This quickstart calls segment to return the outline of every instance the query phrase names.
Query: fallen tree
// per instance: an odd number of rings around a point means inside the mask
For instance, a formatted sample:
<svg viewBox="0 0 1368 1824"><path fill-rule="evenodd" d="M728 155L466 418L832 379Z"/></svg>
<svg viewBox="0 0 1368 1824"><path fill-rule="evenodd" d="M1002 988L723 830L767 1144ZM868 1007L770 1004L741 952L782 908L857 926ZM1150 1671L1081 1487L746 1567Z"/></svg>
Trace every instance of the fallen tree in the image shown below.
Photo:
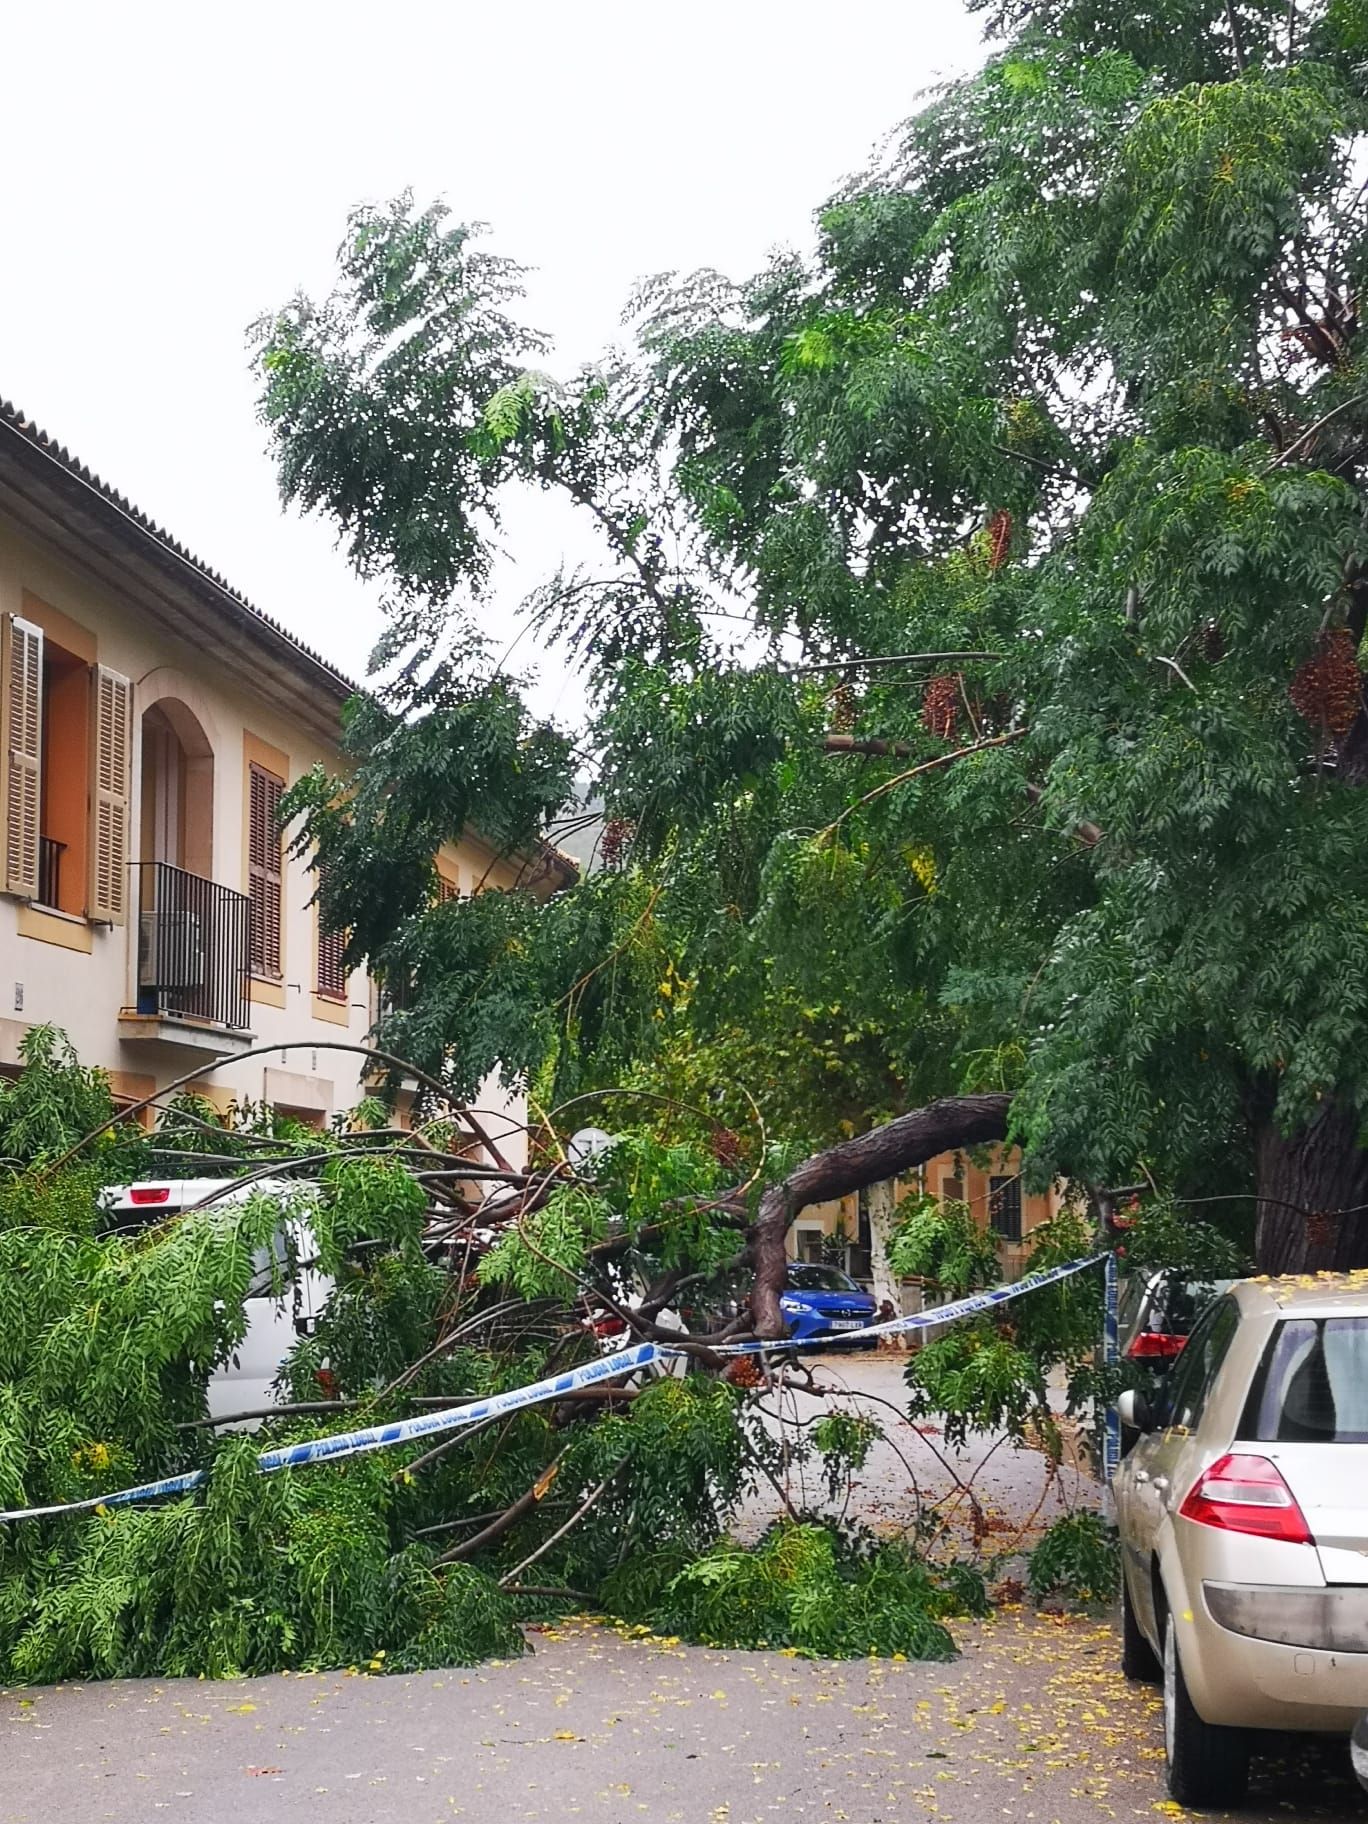
<svg viewBox="0 0 1368 1824"><path fill-rule="evenodd" d="M755 1275L777 1216L868 1170L885 1174L956 1132L966 1145L1005 1118L1001 1097L921 1112L837 1154L807 1161L770 1189L739 1190L713 1154L629 1129L591 1177L573 1169L547 1127L525 1172L479 1160L449 1113L414 1132L390 1129L374 1104L324 1138L251 1108L228 1120L181 1088L170 1095L151 1136L120 1121L99 1073L82 1070L54 1033L34 1029L23 1074L0 1094L0 1146L17 1166L25 1136L36 1151L0 1188L0 1508L86 1503L150 1477L203 1470L205 1489L153 1504L0 1524L0 1675L13 1680L235 1672L342 1663L392 1670L517 1651L519 1618L589 1601L624 1617L731 1644L788 1643L811 1652L948 1654L947 1615L983 1606L982 1580L959 1562L955 1531L909 1487L909 1532L874 1544L793 1503L786 1486L804 1460L819 1463L838 1517L878 1429L867 1417L834 1413L807 1432L765 1418L766 1373L743 1386L710 1345L753 1328L748 1306L683 1340L691 1370L549 1401L429 1442L260 1477L256 1451L492 1394L598 1357L589 1315L613 1307L637 1334L655 1334L649 1303L621 1297L623 1266L651 1275L655 1298ZM181 1176L312 1181L308 1220L331 1294L313 1334L298 1340L282 1372L283 1405L253 1437L225 1436L204 1410L208 1376L242 1340L245 1292L285 1215L278 1190L226 1205L219 1195L136 1234L111 1230L98 1189L167 1169ZM1013 1428L1024 1437L1048 1360L1083 1362L1095 1337L1096 1298L1048 1292L1033 1315L1039 1342ZM728 1546L725 1531L743 1488L755 1475L774 1487L787 1517L758 1553ZM454 1190L452 1174L479 1166L509 1186L500 1196ZM956 1505L982 1512L947 1463ZM1074 1231L1047 1241L1042 1257L1078 1245ZM492 1203L502 1205L494 1238L482 1241Z"/></svg>

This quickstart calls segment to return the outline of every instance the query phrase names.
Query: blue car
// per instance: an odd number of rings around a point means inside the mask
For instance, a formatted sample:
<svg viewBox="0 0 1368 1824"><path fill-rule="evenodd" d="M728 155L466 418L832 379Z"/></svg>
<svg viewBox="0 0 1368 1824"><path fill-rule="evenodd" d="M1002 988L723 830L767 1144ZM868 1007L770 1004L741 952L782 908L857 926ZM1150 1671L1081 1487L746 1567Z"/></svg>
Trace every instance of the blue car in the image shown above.
<svg viewBox="0 0 1368 1824"><path fill-rule="evenodd" d="M839 1336L860 1330L873 1323L876 1316L876 1302L844 1271L833 1266L804 1262L793 1262L788 1266L786 1289L779 1302L792 1338L801 1344L818 1337Z"/></svg>

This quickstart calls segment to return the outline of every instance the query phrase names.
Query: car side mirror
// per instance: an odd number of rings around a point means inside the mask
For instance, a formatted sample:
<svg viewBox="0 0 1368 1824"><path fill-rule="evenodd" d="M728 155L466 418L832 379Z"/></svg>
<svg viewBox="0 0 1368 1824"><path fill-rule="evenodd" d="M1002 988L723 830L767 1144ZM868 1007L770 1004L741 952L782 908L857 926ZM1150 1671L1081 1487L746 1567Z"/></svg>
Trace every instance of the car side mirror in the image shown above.
<svg viewBox="0 0 1368 1824"><path fill-rule="evenodd" d="M1120 1395L1117 1401L1117 1411L1122 1425L1132 1430L1144 1433L1157 1429L1157 1416L1144 1392L1137 1390L1127 1390Z"/></svg>

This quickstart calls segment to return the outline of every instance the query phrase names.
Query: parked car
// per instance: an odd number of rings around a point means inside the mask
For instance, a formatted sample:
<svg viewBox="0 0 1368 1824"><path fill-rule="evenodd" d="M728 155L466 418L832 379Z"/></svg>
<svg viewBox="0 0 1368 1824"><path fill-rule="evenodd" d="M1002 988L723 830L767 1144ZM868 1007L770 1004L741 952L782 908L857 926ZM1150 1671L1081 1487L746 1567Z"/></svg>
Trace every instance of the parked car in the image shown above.
<svg viewBox="0 0 1368 1824"><path fill-rule="evenodd" d="M1351 1755L1353 1768L1359 1784L1368 1792L1368 1711L1365 1712L1355 1727L1351 1743Z"/></svg>
<svg viewBox="0 0 1368 1824"><path fill-rule="evenodd" d="M1181 1805L1221 1807L1240 1802L1257 1730L1350 1734L1368 1702L1368 1291L1360 1281L1328 1275L1315 1280L1239 1281L1199 1317L1157 1403L1138 1390L1121 1396L1121 1417L1144 1434L1114 1482L1123 1561L1123 1668L1128 1676L1162 1681L1169 1791Z"/></svg>
<svg viewBox="0 0 1368 1824"><path fill-rule="evenodd" d="M1121 1282L1119 1297L1119 1335L1122 1358L1133 1384L1153 1400L1159 1393L1199 1314L1217 1297L1229 1289L1233 1280L1194 1280L1169 1268L1127 1276ZM1140 1434L1122 1424L1122 1451L1130 1451Z"/></svg>
<svg viewBox="0 0 1368 1824"><path fill-rule="evenodd" d="M800 1344L825 1336L840 1336L863 1329L876 1320L876 1301L848 1274L836 1266L807 1262L790 1262L787 1272L785 1289L779 1304L792 1338Z"/></svg>
<svg viewBox="0 0 1368 1824"><path fill-rule="evenodd" d="M615 1354L642 1339L619 1312L638 1312L649 1290L647 1278L639 1267L627 1260L614 1262L607 1273L607 1290L618 1310L610 1309L606 1303L586 1296L582 1324L593 1334L601 1354ZM660 1329L683 1336L688 1334L691 1326L676 1308L666 1305L651 1320ZM668 1356L657 1366L669 1374L681 1375L686 1372L688 1362L681 1356ZM647 1370L631 1377L627 1386L640 1386L652 1376Z"/></svg>
<svg viewBox="0 0 1368 1824"><path fill-rule="evenodd" d="M1123 1278L1119 1298L1120 1335L1123 1357L1153 1376L1163 1377L1180 1353L1195 1321L1205 1307L1235 1283L1227 1279L1192 1279L1169 1268Z"/></svg>
<svg viewBox="0 0 1368 1824"><path fill-rule="evenodd" d="M215 1419L280 1403L275 1381L297 1337L311 1331L332 1290L333 1280L315 1270L316 1244L307 1219L309 1203L317 1194L316 1187L286 1179L260 1179L242 1184L234 1180L193 1179L149 1181L109 1189L101 1194L111 1233L126 1233L157 1224L215 1195L218 1209L242 1203L261 1194L281 1197L292 1211L267 1247L253 1252L253 1274L244 1303L246 1331L235 1354L211 1373L207 1393L209 1412Z"/></svg>

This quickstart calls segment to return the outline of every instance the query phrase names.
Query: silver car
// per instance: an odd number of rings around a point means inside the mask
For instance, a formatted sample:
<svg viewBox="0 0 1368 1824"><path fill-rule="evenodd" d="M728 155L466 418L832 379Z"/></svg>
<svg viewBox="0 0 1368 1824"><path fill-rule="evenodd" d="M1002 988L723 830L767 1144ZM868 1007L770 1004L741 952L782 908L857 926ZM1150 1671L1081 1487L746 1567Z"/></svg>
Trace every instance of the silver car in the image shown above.
<svg viewBox="0 0 1368 1824"><path fill-rule="evenodd" d="M1251 1747L1259 1730L1349 1733L1368 1705L1368 1274L1238 1282L1199 1318L1154 1410L1141 1393L1121 1396L1121 1417L1143 1434L1114 1482L1123 1558L1123 1665L1128 1677L1162 1679L1169 1790L1183 1805L1220 1807L1239 1802L1247 1787Z"/></svg>

